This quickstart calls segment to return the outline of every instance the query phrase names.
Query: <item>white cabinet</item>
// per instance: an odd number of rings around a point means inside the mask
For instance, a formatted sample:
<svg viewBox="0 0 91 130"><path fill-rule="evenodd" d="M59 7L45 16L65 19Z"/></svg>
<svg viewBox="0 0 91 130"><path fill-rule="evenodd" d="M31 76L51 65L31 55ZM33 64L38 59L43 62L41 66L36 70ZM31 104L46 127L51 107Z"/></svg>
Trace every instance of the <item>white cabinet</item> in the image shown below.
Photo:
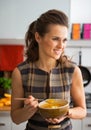
<svg viewBox="0 0 91 130"><path fill-rule="evenodd" d="M26 126L26 124L27 122L22 123L18 125L17 125L12 122L12 130L25 130Z"/></svg>
<svg viewBox="0 0 91 130"><path fill-rule="evenodd" d="M9 112L2 112L1 110L0 115L0 130L11 130L11 126L12 128L11 124L11 120Z"/></svg>
<svg viewBox="0 0 91 130"><path fill-rule="evenodd" d="M11 119L10 114L10 112L3 111L5 112L1 111L0 112L0 130L24 130L26 128L26 124L27 122L22 123L19 125L14 124ZM71 119L73 128L71 129L74 130L91 130L91 117L87 115L87 117L82 120L79 120ZM90 110L89 114L90 112L90 115L91 115L91 110Z"/></svg>
<svg viewBox="0 0 91 130"><path fill-rule="evenodd" d="M0 111L0 130L24 130L26 128L26 124L27 122L22 123L18 125L14 124L11 119L10 114L10 112L8 111Z"/></svg>
<svg viewBox="0 0 91 130"><path fill-rule="evenodd" d="M12 122L10 115L10 112L3 111L5 112L1 111L0 114L0 130L24 130L26 128L26 124L27 122L22 123L18 125L16 125L16 124ZM79 130L81 130L81 120L74 120L72 119L73 130L77 130L78 126L79 128Z"/></svg>
<svg viewBox="0 0 91 130"><path fill-rule="evenodd" d="M77 120L73 119L71 120L72 122L72 130L83 130L81 128L82 124L82 120Z"/></svg>
<svg viewBox="0 0 91 130"><path fill-rule="evenodd" d="M87 116L86 118L82 120L82 130L91 130L91 116L89 117Z"/></svg>
<svg viewBox="0 0 91 130"><path fill-rule="evenodd" d="M72 130L91 130L91 109L87 109L87 115L84 119L80 120L71 119L73 120L71 120L72 122L73 127Z"/></svg>

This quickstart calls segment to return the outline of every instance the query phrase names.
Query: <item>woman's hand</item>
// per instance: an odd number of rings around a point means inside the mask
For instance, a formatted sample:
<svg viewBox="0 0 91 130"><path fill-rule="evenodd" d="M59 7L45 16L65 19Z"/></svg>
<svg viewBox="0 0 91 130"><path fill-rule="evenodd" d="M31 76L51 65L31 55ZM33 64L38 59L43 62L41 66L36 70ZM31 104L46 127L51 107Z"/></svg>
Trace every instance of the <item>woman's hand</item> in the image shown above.
<svg viewBox="0 0 91 130"><path fill-rule="evenodd" d="M24 100L24 106L28 111L29 112L33 115L37 110L38 104L38 100L33 97L34 96L30 96Z"/></svg>
<svg viewBox="0 0 91 130"><path fill-rule="evenodd" d="M57 124L64 120L65 118L66 117L62 117L60 118L50 118L46 119L46 121L52 124Z"/></svg>
<svg viewBox="0 0 91 130"><path fill-rule="evenodd" d="M65 116L56 118L47 118L46 121L53 124L57 124L64 120L66 118L70 118L71 114L70 108L69 110Z"/></svg>

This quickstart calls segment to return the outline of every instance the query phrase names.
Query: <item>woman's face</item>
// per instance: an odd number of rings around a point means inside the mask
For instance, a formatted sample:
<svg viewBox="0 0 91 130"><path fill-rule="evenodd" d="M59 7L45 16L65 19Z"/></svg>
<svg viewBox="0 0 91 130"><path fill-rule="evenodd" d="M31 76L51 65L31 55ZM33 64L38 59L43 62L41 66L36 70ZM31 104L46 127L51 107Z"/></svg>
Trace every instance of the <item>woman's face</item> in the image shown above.
<svg viewBox="0 0 91 130"><path fill-rule="evenodd" d="M68 32L68 28L65 26L60 25L56 25L52 24L54 25L50 25L48 30L50 31L43 36L44 37L39 36L38 32L36 35L36 39L38 43L39 47L39 56L43 56L45 59L45 57L48 58L53 58L57 60L58 59L59 59L66 46Z"/></svg>

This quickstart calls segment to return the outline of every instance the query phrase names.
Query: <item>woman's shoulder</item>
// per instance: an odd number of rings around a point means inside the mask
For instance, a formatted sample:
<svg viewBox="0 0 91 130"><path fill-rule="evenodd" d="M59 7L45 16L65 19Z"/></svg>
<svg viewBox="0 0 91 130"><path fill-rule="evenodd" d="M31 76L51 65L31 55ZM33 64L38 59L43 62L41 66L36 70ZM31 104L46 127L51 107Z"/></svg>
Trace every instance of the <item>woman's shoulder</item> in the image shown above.
<svg viewBox="0 0 91 130"><path fill-rule="evenodd" d="M69 60L68 59L66 63L65 61L65 66L75 68L77 65L77 63L73 61Z"/></svg>
<svg viewBox="0 0 91 130"><path fill-rule="evenodd" d="M30 61L30 63L26 61L28 60L26 60L24 61L19 64L18 65L17 67L20 71L29 70L32 63Z"/></svg>
<svg viewBox="0 0 91 130"><path fill-rule="evenodd" d="M71 61L67 60L69 61L67 61L62 64L62 68L64 71L65 72L73 73L76 67L77 66L75 62Z"/></svg>

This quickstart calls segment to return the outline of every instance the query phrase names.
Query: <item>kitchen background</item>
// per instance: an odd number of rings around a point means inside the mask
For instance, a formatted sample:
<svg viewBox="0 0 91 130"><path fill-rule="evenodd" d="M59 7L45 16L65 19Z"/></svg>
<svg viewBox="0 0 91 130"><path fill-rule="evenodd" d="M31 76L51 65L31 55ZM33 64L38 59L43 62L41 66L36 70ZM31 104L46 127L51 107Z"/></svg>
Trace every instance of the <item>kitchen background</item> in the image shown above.
<svg viewBox="0 0 91 130"><path fill-rule="evenodd" d="M24 59L24 54L23 52L25 48L24 45L24 39L25 33L27 30L29 24L34 20L43 12L44 12L49 9L53 8L57 9L62 10L68 15L69 19L70 26L69 31L69 35L68 37L69 39L67 47L66 52L72 59L74 61L79 65L79 51L83 52L82 53L82 60L81 58L82 63L81 64L89 69L89 70L91 74L91 62L90 58L91 54L91 29L90 32L90 38L88 39L84 39L80 38L76 40L71 39L72 24L75 23L80 23L81 27L80 29L82 30L82 25L87 23L91 23L91 10L90 12L91 4L91 0L49 0L44 0L46 1L40 0L37 1L33 0L17 0L19 1L13 0L0 0L0 71L4 71L5 72L5 76L11 76L10 74L16 65ZM25 123L22 124L18 126L13 123L12 122L10 118L10 107L7 112L4 108L4 110L0 109L0 130L17 130L24 129L24 127ZM79 127L79 130L90 130L91 128L91 103L90 101L90 106L88 110L88 114L87 117L83 120L72 120L73 122L73 130L77 130ZM85 93L91 93L91 81L85 88Z"/></svg>

